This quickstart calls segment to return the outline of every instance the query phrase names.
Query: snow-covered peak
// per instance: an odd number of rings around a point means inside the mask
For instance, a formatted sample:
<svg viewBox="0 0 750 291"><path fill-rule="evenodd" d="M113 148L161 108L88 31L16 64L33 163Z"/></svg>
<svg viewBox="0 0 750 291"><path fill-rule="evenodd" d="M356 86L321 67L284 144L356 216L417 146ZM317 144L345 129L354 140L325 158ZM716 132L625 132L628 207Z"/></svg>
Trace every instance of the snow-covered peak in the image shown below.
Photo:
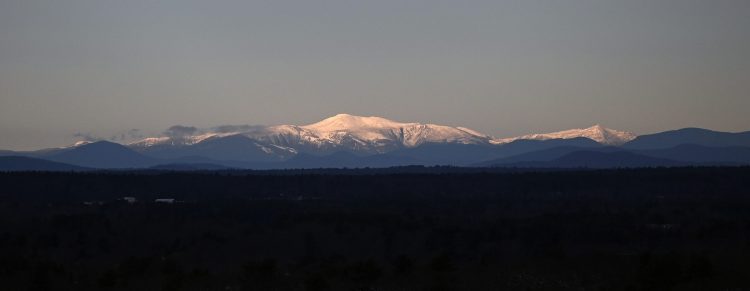
<svg viewBox="0 0 750 291"><path fill-rule="evenodd" d="M414 122L400 122L376 116L359 116L347 114L338 114L314 123L300 126L296 125L254 126L247 125L233 126L221 126L214 128L196 130L192 135L151 137L129 144L132 148L145 151L154 146L187 146L234 135L243 135L256 141L265 148L283 148L290 152L306 152L321 153L345 150L363 153L381 153L403 148L412 148L427 143L488 144L504 144L520 139L529 139L540 140L585 137L607 145L620 145L635 138L635 134L610 129L597 125L582 129L576 129L544 134L534 134L511 138L497 139L482 133L466 128Z"/></svg>
<svg viewBox="0 0 750 291"><path fill-rule="evenodd" d="M199 143L212 138L227 136L236 134L238 133L220 133L208 132L194 135L186 136L179 136L181 137L172 136L150 137L130 143L128 145L135 148L146 148L159 145L165 145L178 146L191 145Z"/></svg>
<svg viewBox="0 0 750 291"><path fill-rule="evenodd" d="M78 147L89 144L93 143L93 141L85 140L80 140L82 141L78 141L73 144L62 148L73 148Z"/></svg>
<svg viewBox="0 0 750 291"><path fill-rule="evenodd" d="M149 137L141 140L136 141L129 144L129 146L136 147L149 147L161 144L165 144L169 143L170 139L169 137Z"/></svg>
<svg viewBox="0 0 750 291"><path fill-rule="evenodd" d="M599 124L587 128L566 130L552 133L532 134L509 138L505 138L492 140L492 143L497 144L502 144L511 142L517 140L538 140L561 139L569 139L582 137L591 139L602 144L609 145L621 145L637 137L634 133L616 130L607 128Z"/></svg>
<svg viewBox="0 0 750 291"><path fill-rule="evenodd" d="M199 134L177 137L164 136L147 138L129 145L134 148L143 149L159 145L164 146L193 145L210 139L233 135L243 135L268 145L319 151L327 151L348 150L371 153L388 151L404 147L413 147L426 143L452 143L475 144L488 144L492 138L484 134L466 128L408 122L399 122L380 117L371 116L367 117L347 114L338 114L318 122L302 126L292 125L257 126L226 126L209 129L198 130Z"/></svg>
<svg viewBox="0 0 750 291"><path fill-rule="evenodd" d="M321 121L300 127L312 132L318 137L325 141L336 144L351 142L357 144L366 145L379 151L396 147L414 147L424 143L433 142L461 143L468 144L489 143L490 137L472 130L464 128L411 122L399 122L376 116L365 117L346 114L338 114Z"/></svg>
<svg viewBox="0 0 750 291"><path fill-rule="evenodd" d="M368 117L351 115L349 114L339 114L325 119L316 123L302 126L304 128L321 132L340 131L362 129L375 129L396 128L415 124L413 123L401 123L380 117L372 116Z"/></svg>

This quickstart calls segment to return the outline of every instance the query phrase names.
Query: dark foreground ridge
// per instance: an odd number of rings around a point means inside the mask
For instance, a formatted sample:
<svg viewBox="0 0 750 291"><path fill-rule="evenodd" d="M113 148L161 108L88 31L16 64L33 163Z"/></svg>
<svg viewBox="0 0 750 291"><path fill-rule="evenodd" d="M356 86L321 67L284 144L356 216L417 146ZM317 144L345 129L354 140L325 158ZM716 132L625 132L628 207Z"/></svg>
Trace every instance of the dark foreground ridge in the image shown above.
<svg viewBox="0 0 750 291"><path fill-rule="evenodd" d="M417 168L401 168L402 172L375 170L234 171L178 172L167 171L48 173L18 172L0 173L0 276L3 290L748 290L750 282L750 167L679 168L579 171L485 171L455 168L432 172Z"/></svg>

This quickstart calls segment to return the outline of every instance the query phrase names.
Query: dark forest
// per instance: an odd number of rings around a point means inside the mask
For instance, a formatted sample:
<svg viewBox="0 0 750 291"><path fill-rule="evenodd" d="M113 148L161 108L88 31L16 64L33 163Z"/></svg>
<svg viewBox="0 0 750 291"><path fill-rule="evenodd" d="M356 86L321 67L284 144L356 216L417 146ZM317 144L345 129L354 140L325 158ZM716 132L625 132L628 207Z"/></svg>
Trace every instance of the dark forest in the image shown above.
<svg viewBox="0 0 750 291"><path fill-rule="evenodd" d="M645 169L496 172L466 169L294 171L256 172L231 171L209 172L162 172L158 171L66 173L21 172L0 173L0 280L4 290L747 290L750 282L750 167L668 168Z"/></svg>

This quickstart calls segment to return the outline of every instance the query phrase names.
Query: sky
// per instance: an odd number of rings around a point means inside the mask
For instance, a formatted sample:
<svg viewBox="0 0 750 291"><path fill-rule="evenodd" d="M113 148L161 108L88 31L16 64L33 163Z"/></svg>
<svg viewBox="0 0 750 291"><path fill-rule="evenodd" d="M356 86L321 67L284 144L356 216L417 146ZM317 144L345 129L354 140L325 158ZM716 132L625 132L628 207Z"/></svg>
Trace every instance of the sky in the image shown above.
<svg viewBox="0 0 750 291"><path fill-rule="evenodd" d="M0 0L0 149L24 150L60 146L89 137L122 140L159 134L173 125L205 127L233 124L309 124L338 113L384 117L395 120L468 127L498 137L585 127L595 124L642 134L687 127L699 127L725 131L750 131L750 0L529 0L507 1L381 0L375 1L127 0Z"/></svg>

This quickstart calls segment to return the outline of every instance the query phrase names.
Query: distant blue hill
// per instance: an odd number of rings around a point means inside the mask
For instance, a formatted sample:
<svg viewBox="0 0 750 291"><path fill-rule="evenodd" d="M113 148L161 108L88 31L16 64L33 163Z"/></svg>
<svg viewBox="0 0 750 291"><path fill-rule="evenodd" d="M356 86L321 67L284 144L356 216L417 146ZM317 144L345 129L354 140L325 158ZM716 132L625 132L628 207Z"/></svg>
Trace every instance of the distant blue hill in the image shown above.
<svg viewBox="0 0 750 291"><path fill-rule="evenodd" d="M100 141L76 147L44 157L50 160L79 166L104 169L127 168L146 168L158 164L159 160L142 155L120 144L104 141Z"/></svg>
<svg viewBox="0 0 750 291"><path fill-rule="evenodd" d="M617 162L602 160L601 164L595 164L594 158L628 158L625 153L611 156L600 154L626 151L635 156L629 156L633 165L640 164L651 165L640 158L657 159L650 161L671 165L675 163L686 165L750 165L750 132L730 133L693 128L688 128L639 137L621 147L604 146L588 138L541 140L517 140L507 144L495 145L490 144L428 143L412 148L401 148L381 154L369 155L364 153L319 151L315 152L301 152L295 155L295 150L258 141L244 135L236 135L212 138L193 145L160 146L144 149L140 152L119 144L103 141L67 148L55 148L24 152L0 151L0 156L22 156L47 160L81 167L100 169L158 168L179 170L184 169L218 169L227 168L250 169L317 168L342 168L387 167L417 165L428 166L440 165L457 166L488 166L527 165L537 163L557 163L603 165L609 163L615 166L629 164L622 160ZM586 155L571 155L579 152L591 152ZM583 159L575 162L573 158Z"/></svg>
<svg viewBox="0 0 750 291"><path fill-rule="evenodd" d="M528 162L545 162L554 160L574 152L585 151L608 152L622 151L622 149L615 147L604 147L592 148L569 146L562 146L553 148L529 152L521 154L503 158L494 159L475 164L475 166L491 166L509 164Z"/></svg>
<svg viewBox="0 0 750 291"><path fill-rule="evenodd" d="M30 151L18 151L4 150L0 150L0 156L19 156L39 158L45 159L48 156L63 152L69 149L67 148L47 148L45 149L36 150Z"/></svg>
<svg viewBox="0 0 750 291"><path fill-rule="evenodd" d="M655 158L624 151L605 152L591 151L576 151L550 161L537 161L521 162L498 165L495 166L504 167L537 168L626 168L657 167L682 166L686 164L666 159Z"/></svg>
<svg viewBox="0 0 750 291"><path fill-rule="evenodd" d="M497 146L465 144L427 143L414 148L406 148L383 154L361 156L347 152L339 152L326 156L319 156L302 153L287 161L275 166L290 168L335 168L392 167L397 166L420 165L430 166L435 165L468 166L490 159L508 156L518 153L524 153L541 149L547 149L564 145L577 146L582 149L603 147L598 143L588 138L575 138L577 139L533 140L519 140L503 145Z"/></svg>
<svg viewBox="0 0 750 291"><path fill-rule="evenodd" d="M399 158L411 162L417 162L423 165L469 165L478 162L498 157L500 154L499 147L494 146L471 144L430 143L426 143L414 148L405 148L384 154L394 159Z"/></svg>
<svg viewBox="0 0 750 291"><path fill-rule="evenodd" d="M203 163L222 165L235 168L253 168L257 169L280 168L366 167L385 167L409 165L444 165L465 166L496 158L564 145L586 148L602 147L601 145L587 138L546 140L519 140L503 145L442 143L426 143L414 148L403 148L383 154L367 155L360 155L343 151L322 155L302 152L294 156L284 150L265 144L243 135L236 135L212 139L193 145L174 147L154 147L142 152L142 154L170 162L162 162L166 164ZM279 159L285 155L290 156L288 160Z"/></svg>
<svg viewBox="0 0 750 291"><path fill-rule="evenodd" d="M163 164L150 167L149 169L157 170L178 171L192 171L211 170L209 171L218 170L223 170L232 169L232 167L228 167L223 165L218 164L200 163L173 163L171 164Z"/></svg>
<svg viewBox="0 0 750 291"><path fill-rule="evenodd" d="M0 159L0 171L86 171L91 169L83 167L62 163L40 159L20 156L2 156Z"/></svg>
<svg viewBox="0 0 750 291"><path fill-rule="evenodd" d="M574 152L589 151L607 153L622 151L630 152L638 155L661 159L665 159L692 165L746 165L750 164L750 147L708 147L696 145L681 145L665 149L645 150L630 150L614 147L604 147L592 149L588 149L577 147L560 147L526 153L505 158L495 159L475 164L478 166L496 166L520 163L533 162L545 162L557 159Z"/></svg>
<svg viewBox="0 0 750 291"><path fill-rule="evenodd" d="M652 157L663 158L677 161L704 164L750 164L750 147L742 147L738 146L726 147L712 147L690 144L686 144L667 149L639 150L637 153Z"/></svg>
<svg viewBox="0 0 750 291"><path fill-rule="evenodd" d="M473 165L491 160L501 159L521 154L561 147L568 147L580 149L588 149L601 148L602 145L588 138L576 138L572 139L532 140L517 140L507 144L490 146L486 145L427 143L414 148L404 149L388 153L387 155L409 158L415 161L421 161L423 165L442 165L465 166Z"/></svg>
<svg viewBox="0 0 750 291"><path fill-rule="evenodd" d="M536 140L517 140L507 144L500 145L497 151L499 158L512 156L530 152L561 147L596 148L604 147L595 141L587 138L579 137L580 138L566 139Z"/></svg>
<svg viewBox="0 0 750 291"><path fill-rule="evenodd" d="M156 158L165 159L177 159L187 157L201 157L212 160L241 161L245 162L249 161L256 162L277 162L282 161L278 158L282 155L271 154L268 152L283 151L272 146L264 146L257 141L243 135L234 135L211 139L197 144L178 147L158 147L144 151L143 154Z"/></svg>
<svg viewBox="0 0 750 291"><path fill-rule="evenodd" d="M365 156L359 156L349 152L338 152L325 156L317 156L306 154L300 154L285 162L274 165L267 165L278 169L313 168L352 168L379 167L377 168L400 166L421 165L425 162L408 157L401 157L384 154Z"/></svg>
<svg viewBox="0 0 750 291"><path fill-rule="evenodd" d="M657 149L670 148L686 144L690 144L711 147L731 147L735 146L750 147L750 132L745 132L733 133L713 131L705 129L695 128L687 128L676 130L647 135L639 136L635 139L623 145L623 148L630 149Z"/></svg>

